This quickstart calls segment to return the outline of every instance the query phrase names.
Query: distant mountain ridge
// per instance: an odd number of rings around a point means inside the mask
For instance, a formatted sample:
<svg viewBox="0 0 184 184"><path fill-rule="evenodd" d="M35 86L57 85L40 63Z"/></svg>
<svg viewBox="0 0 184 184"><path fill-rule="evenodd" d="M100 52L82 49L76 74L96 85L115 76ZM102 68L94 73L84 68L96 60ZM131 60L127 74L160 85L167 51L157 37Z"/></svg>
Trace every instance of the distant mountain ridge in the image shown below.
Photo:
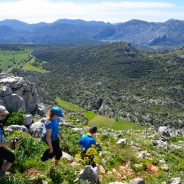
<svg viewBox="0 0 184 184"><path fill-rule="evenodd" d="M109 42L124 41L140 45L150 45L157 46L159 45L180 46L184 45L184 20L175 20L171 19L163 23L148 22L139 20L131 20L127 22L114 24L97 21L72 20L68 19L60 19L52 23L45 23L43 22L35 24L29 24L18 20L12 19L13 20L8 19L0 22L0 43L3 44L61 44L65 45L85 43L97 43L109 41Z"/></svg>

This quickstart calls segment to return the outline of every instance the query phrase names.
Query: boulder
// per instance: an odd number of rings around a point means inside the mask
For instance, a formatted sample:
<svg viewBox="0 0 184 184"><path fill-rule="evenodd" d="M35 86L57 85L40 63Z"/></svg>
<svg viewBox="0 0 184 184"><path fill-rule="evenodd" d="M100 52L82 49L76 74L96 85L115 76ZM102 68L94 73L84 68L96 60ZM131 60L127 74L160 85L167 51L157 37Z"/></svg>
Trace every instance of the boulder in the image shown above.
<svg viewBox="0 0 184 184"><path fill-rule="evenodd" d="M74 160L74 158L69 154L65 152L64 151L62 157L69 161L69 162L73 162Z"/></svg>
<svg viewBox="0 0 184 184"><path fill-rule="evenodd" d="M7 107L5 107L1 105L0 106L0 120L2 120L6 118L6 117L9 113L6 108Z"/></svg>
<svg viewBox="0 0 184 184"><path fill-rule="evenodd" d="M130 184L145 184L145 182L143 178L139 178L131 180L130 179Z"/></svg>
<svg viewBox="0 0 184 184"><path fill-rule="evenodd" d="M124 182L116 182L118 181L109 183L110 184L128 184Z"/></svg>
<svg viewBox="0 0 184 184"><path fill-rule="evenodd" d="M160 126L162 127L159 127L158 131L160 135L168 137L172 136L171 135L171 131L172 131L170 127L164 126Z"/></svg>
<svg viewBox="0 0 184 184"><path fill-rule="evenodd" d="M98 182L99 180L98 172L98 168L97 167L93 168L92 166L88 165L86 166L85 166L84 170L82 170L80 174L78 179L81 180L87 181L91 184L94 184Z"/></svg>
<svg viewBox="0 0 184 184"><path fill-rule="evenodd" d="M128 143L128 139L119 139L117 142L117 144L127 144Z"/></svg>
<svg viewBox="0 0 184 184"><path fill-rule="evenodd" d="M28 134L28 129L23 125L11 125L7 127L6 130L6 131L11 132L18 130L19 131L23 132L27 132Z"/></svg>
<svg viewBox="0 0 184 184"><path fill-rule="evenodd" d="M181 184L181 178L179 177L175 178L171 178L171 181L170 179L169 184Z"/></svg>
<svg viewBox="0 0 184 184"><path fill-rule="evenodd" d="M42 104L38 104L37 107L37 111L38 115L42 116L41 117L45 116L45 114L46 110L44 105Z"/></svg>
<svg viewBox="0 0 184 184"><path fill-rule="evenodd" d="M83 129L81 128L72 128L72 130L76 131L74 132L82 133L83 131Z"/></svg>
<svg viewBox="0 0 184 184"><path fill-rule="evenodd" d="M161 166L161 169L164 171L168 172L169 170L169 169L168 165L164 164L165 165Z"/></svg>
<svg viewBox="0 0 184 184"><path fill-rule="evenodd" d="M20 96L16 94L11 94L13 95L6 96L2 98L3 101L6 106L7 110L10 112L15 112L21 109L21 110L25 111L26 110L26 106L23 98Z"/></svg>
<svg viewBox="0 0 184 184"><path fill-rule="evenodd" d="M37 106L38 99L37 101L37 96L35 96L30 92L25 92L22 97L23 97L24 100L26 105L26 112L34 112L36 110Z"/></svg>
<svg viewBox="0 0 184 184"><path fill-rule="evenodd" d="M0 106L5 106L5 105L2 99L0 99Z"/></svg>
<svg viewBox="0 0 184 184"><path fill-rule="evenodd" d="M24 81L22 77L7 77L0 79L0 83L9 87L12 89L17 89L21 87L24 82Z"/></svg>
<svg viewBox="0 0 184 184"><path fill-rule="evenodd" d="M151 154L146 151L142 151L138 153L138 158L144 159L145 158L150 158L151 156Z"/></svg>
<svg viewBox="0 0 184 184"><path fill-rule="evenodd" d="M45 123L43 121L39 121L34 123L30 126L30 132L32 136L37 137L41 137L43 131L45 127L44 128Z"/></svg>
<svg viewBox="0 0 184 184"><path fill-rule="evenodd" d="M5 77L0 79L0 84L4 85L5 87L2 88L0 92L0 96L4 97L4 98L0 100L3 100L3 102L5 97L10 98L12 99L12 95L13 97L15 94L24 100L24 105L22 105L26 107L22 107L25 112L30 113L34 113L37 109L38 103L38 99L36 91L33 85L29 82L25 80L21 77ZM13 111L17 111L17 108L15 108L11 107L13 108ZM8 104L10 105L6 108L9 109L8 107L12 106L14 105L10 104ZM5 102L5 105L7 105ZM9 97L10 95L11 97ZM7 100L6 98L5 100Z"/></svg>
<svg viewBox="0 0 184 184"><path fill-rule="evenodd" d="M3 86L0 90L0 96L3 97L8 96L12 94L12 89L6 86Z"/></svg>
<svg viewBox="0 0 184 184"><path fill-rule="evenodd" d="M159 147L160 148L166 148L168 145L168 143L161 140L152 140L152 144L155 146Z"/></svg>
<svg viewBox="0 0 184 184"><path fill-rule="evenodd" d="M23 125L29 126L30 125L33 123L33 115L31 114L26 114L24 117Z"/></svg>

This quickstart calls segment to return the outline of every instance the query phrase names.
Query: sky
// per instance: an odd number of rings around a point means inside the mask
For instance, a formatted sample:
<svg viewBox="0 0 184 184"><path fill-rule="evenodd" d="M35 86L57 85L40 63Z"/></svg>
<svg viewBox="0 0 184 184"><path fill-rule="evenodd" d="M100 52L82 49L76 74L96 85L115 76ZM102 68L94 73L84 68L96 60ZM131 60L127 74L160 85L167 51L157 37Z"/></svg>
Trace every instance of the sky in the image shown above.
<svg viewBox="0 0 184 184"><path fill-rule="evenodd" d="M58 19L65 19L63 18L72 19L81 19L90 21L92 20L108 22L115 23L120 22L124 22L132 19L136 19L145 20L151 22L162 22L166 21L170 19L177 19L184 20L184 0L164 0L160 1L156 0L0 0L0 20L9 19L17 19L29 23L48 22L52 22Z"/></svg>

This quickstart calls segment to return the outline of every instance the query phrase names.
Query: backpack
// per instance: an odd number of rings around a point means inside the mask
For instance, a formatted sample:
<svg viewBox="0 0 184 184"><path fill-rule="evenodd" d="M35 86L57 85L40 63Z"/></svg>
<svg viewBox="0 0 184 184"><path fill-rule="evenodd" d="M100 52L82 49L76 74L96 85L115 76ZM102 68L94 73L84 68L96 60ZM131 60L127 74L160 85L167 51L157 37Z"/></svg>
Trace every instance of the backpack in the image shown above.
<svg viewBox="0 0 184 184"><path fill-rule="evenodd" d="M45 126L44 126L41 133L41 140L46 143L46 130Z"/></svg>

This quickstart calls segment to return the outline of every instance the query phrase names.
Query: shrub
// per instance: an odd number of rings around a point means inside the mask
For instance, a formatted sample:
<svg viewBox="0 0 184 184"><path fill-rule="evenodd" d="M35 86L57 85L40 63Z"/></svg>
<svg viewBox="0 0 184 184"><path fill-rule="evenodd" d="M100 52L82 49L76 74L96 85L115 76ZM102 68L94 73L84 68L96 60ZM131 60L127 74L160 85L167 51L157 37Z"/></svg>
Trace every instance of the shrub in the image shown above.
<svg viewBox="0 0 184 184"><path fill-rule="evenodd" d="M71 129L62 127L61 130L61 131L63 135L63 140L61 142L61 146L62 150L74 156L75 155L81 151L81 147L79 146L77 142L78 142L81 136L81 134L72 130Z"/></svg>
<svg viewBox="0 0 184 184"><path fill-rule="evenodd" d="M70 167L66 165L58 168L52 168L48 171L47 176L51 179L53 183L61 184L65 183L69 184L73 184L75 179L76 179L75 172L75 171L70 165Z"/></svg>
<svg viewBox="0 0 184 184"><path fill-rule="evenodd" d="M10 139L12 139L16 137L21 141L21 144L17 146L16 146L15 150L16 160L14 164L13 163L13 168L12 168L14 171L17 170L23 173L27 166L27 160L33 160L33 158L35 163L37 162L34 160L40 156L41 158L41 155L45 149L45 146L43 142L30 136L29 134L16 131L15 133L10 136ZM39 162L38 163L39 165Z"/></svg>
<svg viewBox="0 0 184 184"><path fill-rule="evenodd" d="M12 177L3 177L1 178L0 179L0 183L1 183L4 184L2 183L7 184L25 184L23 180L18 178Z"/></svg>
<svg viewBox="0 0 184 184"><path fill-rule="evenodd" d="M7 119L6 125L21 125L23 123L24 119L24 114L22 110L17 111L19 112L15 112L11 113Z"/></svg>

